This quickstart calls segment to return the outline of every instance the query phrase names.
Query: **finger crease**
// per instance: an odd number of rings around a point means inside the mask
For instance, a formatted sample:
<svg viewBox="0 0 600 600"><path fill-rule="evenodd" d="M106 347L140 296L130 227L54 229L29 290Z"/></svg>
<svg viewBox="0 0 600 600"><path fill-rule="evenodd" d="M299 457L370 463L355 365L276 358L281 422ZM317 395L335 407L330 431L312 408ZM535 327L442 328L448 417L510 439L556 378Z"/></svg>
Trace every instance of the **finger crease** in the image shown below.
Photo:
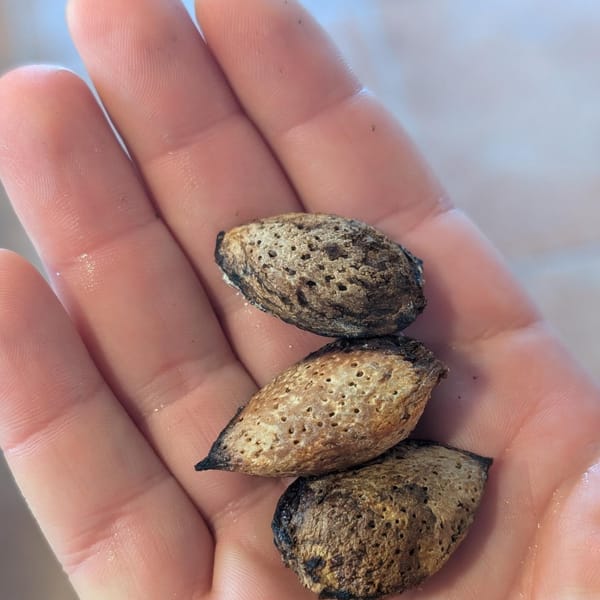
<svg viewBox="0 0 600 600"><path fill-rule="evenodd" d="M133 395L135 402L129 401L129 405L135 406L135 413L134 418L139 425L147 421L165 408L172 406L184 399L203 387L209 378L218 378L218 374L231 367L236 367L237 363L233 357L217 356L212 352L207 352L205 355L191 359L178 360L164 365L137 391Z"/></svg>
<svg viewBox="0 0 600 600"><path fill-rule="evenodd" d="M405 236L414 232L434 219L445 215L453 210L455 210L446 196L441 196L429 205L416 220L407 225L404 219L405 213L419 205L423 204L422 200L418 199L413 203L397 206L373 219L371 222L374 227L384 232L389 231L399 231L401 236Z"/></svg>
<svg viewBox="0 0 600 600"><path fill-rule="evenodd" d="M282 129L274 131L269 134L275 138L284 138L292 135L298 129L302 128L319 119L326 114L337 110L347 104L351 104L363 97L372 95L365 87L355 86L349 91L340 96L334 98L329 102L321 105L316 109L305 115L300 119L287 125Z"/></svg>
<svg viewBox="0 0 600 600"><path fill-rule="evenodd" d="M139 162L146 165L144 170L156 163L161 164L166 161L170 161L175 156L187 152L205 138L214 136L217 131L225 127L230 126L232 122L239 121L240 123L249 122L244 114L239 110L234 110L205 123L200 127L193 131L180 136L165 136L164 140L164 146L152 154L143 155L135 155Z"/></svg>
<svg viewBox="0 0 600 600"><path fill-rule="evenodd" d="M41 445L50 442L63 431L65 427L77 419L77 411L98 400L101 395L109 393L104 380L98 379L95 386L79 393L74 397L57 405L51 405L51 409L47 410L43 417L27 414L27 420L21 424L19 431L14 434L13 438L3 443L4 451L7 456L18 457L36 452Z"/></svg>
<svg viewBox="0 0 600 600"><path fill-rule="evenodd" d="M157 215L153 214L151 218L143 222L128 226L122 229L112 232L108 235L104 235L100 241L75 250L76 254L55 261L47 267L56 272L62 273L71 269L78 270L91 268L90 260L93 255L102 254L106 249L123 242L138 235L145 230L157 225L164 228L166 232L166 227L161 219Z"/></svg>
<svg viewBox="0 0 600 600"><path fill-rule="evenodd" d="M69 576L82 569L88 562L101 555L109 553L113 555L118 554L117 546L126 547L135 535L136 527L128 527L128 522L140 519L139 505L149 496L155 493L158 488L166 483L170 483L172 479L164 470L160 469L139 482L125 494L111 498L110 504L103 506L79 521L87 525L79 531L63 544L59 551L60 559L64 569Z"/></svg>

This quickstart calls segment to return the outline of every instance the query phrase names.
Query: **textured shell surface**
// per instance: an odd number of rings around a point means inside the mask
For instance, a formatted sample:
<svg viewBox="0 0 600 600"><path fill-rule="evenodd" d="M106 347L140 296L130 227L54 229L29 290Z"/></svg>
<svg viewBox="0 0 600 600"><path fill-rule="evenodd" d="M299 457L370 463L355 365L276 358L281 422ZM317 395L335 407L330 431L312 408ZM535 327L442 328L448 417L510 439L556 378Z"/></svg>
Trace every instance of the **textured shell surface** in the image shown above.
<svg viewBox="0 0 600 600"><path fill-rule="evenodd" d="M243 409L233 418L214 443L208 456L196 466L197 470L214 469L231 470L265 476L291 476L329 472L372 459L409 435L419 419L435 385L446 373L446 368L423 344L409 337L389 337L354 340L345 339L332 342L286 370L254 395Z"/></svg>
<svg viewBox="0 0 600 600"><path fill-rule="evenodd" d="M345 471L317 477L299 478L288 488L279 501L272 524L275 544L282 556L284 563L296 573L303 585L323 598L335 598L341 600L372 600L415 587L441 568L464 538L473 520L481 499L492 460L475 454L427 441L405 440L371 463Z"/></svg>
<svg viewBox="0 0 600 600"><path fill-rule="evenodd" d="M290 213L248 223L219 234L215 251L215 258L227 282L239 289L252 304L300 328L322 335L334 337L364 337L396 333L413 322L425 306L422 261L375 229L365 223L332 215L300 213Z"/></svg>

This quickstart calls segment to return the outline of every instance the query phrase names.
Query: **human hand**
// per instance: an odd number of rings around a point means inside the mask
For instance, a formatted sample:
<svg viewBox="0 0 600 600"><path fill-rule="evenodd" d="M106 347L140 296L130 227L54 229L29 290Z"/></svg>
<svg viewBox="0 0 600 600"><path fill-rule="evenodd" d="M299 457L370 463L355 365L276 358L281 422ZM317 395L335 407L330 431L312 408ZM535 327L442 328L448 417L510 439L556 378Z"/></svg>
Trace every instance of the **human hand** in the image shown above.
<svg viewBox="0 0 600 600"><path fill-rule="evenodd" d="M600 404L598 391L566 354L479 232L451 205L393 118L357 81L313 21L291 0L199 0L197 9L208 47L176 0L73 0L68 7L73 37L102 100L134 162L125 155L86 86L70 72L38 67L16 70L0 80L0 174L16 210L39 251L58 299L30 265L10 252L0 252L0 444L27 501L82 599L308 600L313 597L282 564L272 542L269 520L286 483L221 472L196 473L193 467L240 404L279 371L325 342L254 310L222 282L212 256L216 232L252 218L296 210L337 213L373 224L424 259L429 306L409 332L431 346L452 370L431 401L416 434L495 458L488 486L472 531L444 568L420 588L401 598L487 599L540 599L591 598L600 595L599 443Z"/></svg>

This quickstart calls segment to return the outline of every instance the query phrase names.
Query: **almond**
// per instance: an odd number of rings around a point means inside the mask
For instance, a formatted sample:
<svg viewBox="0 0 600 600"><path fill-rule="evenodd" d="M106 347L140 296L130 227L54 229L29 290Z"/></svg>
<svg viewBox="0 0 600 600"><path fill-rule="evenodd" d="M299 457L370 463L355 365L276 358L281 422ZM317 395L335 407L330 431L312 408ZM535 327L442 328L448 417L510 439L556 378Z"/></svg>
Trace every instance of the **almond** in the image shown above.
<svg viewBox="0 0 600 600"><path fill-rule="evenodd" d="M400 443L375 461L344 472L309 478L299 478L288 488L279 501L272 524L275 544L281 553L285 565L295 571L303 585L323 598L336 598L342 600L375 599L412 588L440 569L464 538L478 508L492 460L467 452L430 442L410 440Z"/></svg>
<svg viewBox="0 0 600 600"><path fill-rule="evenodd" d="M423 344L409 337L389 337L353 340L345 339L332 342L286 370L255 394L219 435L206 458L196 465L197 470L216 469L236 471L256 475L277 477L324 473L358 464L373 458L408 436L420 417L434 387L446 373L446 368Z"/></svg>
<svg viewBox="0 0 600 600"><path fill-rule="evenodd" d="M239 289L249 302L291 324L317 334L333 337L368 337L395 333L412 323L425 306L422 261L375 229L359 221L323 214L290 213L249 223L219 234L216 242L215 258L228 283Z"/></svg>

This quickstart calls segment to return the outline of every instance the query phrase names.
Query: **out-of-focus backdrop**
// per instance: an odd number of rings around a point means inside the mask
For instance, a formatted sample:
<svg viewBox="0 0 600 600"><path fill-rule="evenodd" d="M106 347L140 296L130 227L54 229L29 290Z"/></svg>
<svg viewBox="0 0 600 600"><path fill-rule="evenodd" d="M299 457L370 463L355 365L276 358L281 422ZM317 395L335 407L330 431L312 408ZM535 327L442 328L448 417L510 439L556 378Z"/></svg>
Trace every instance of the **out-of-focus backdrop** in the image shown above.
<svg viewBox="0 0 600 600"><path fill-rule="evenodd" d="M455 203L469 214L504 254L510 266L579 359L596 377L600 377L600 132L600 79L597 72L600 53L600 3L590 0L380 0L304 0L306 4L332 34L365 84L378 94L400 118L446 186ZM0 462L0 600L69 600L75 597L53 558L2 462ZM0 70L33 61L61 63L85 74L64 26L64 0L0 0ZM0 246L16 249L37 263L36 257L0 191Z"/></svg>

